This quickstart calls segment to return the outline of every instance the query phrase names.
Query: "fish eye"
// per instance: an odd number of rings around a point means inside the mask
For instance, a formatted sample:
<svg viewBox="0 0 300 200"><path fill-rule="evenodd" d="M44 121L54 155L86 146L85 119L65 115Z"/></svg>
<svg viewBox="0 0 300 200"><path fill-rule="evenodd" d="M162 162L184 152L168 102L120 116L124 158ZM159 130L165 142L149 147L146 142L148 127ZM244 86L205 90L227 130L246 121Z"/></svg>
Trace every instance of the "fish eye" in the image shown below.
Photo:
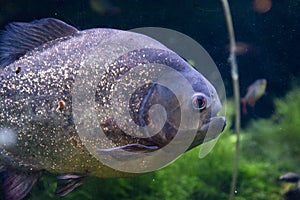
<svg viewBox="0 0 300 200"><path fill-rule="evenodd" d="M207 106L207 99L205 95L203 94L195 94L194 96L193 94L192 100L192 104L193 108L200 111L204 110Z"/></svg>

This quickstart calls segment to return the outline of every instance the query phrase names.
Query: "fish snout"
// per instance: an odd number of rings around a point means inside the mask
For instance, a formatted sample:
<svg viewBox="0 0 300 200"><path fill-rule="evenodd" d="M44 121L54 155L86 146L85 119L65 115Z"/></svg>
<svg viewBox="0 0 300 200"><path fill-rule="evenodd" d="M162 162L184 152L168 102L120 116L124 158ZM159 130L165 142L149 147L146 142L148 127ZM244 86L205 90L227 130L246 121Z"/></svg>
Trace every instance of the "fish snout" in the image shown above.
<svg viewBox="0 0 300 200"><path fill-rule="evenodd" d="M216 137L217 136L225 129L226 125L226 118L223 116L215 116L217 117L212 117L209 122L206 123L201 126L200 131L204 134L214 136Z"/></svg>
<svg viewBox="0 0 300 200"><path fill-rule="evenodd" d="M226 122L226 118L224 116L223 119L224 117L224 122L223 127L221 131L222 132L223 132L227 124Z"/></svg>

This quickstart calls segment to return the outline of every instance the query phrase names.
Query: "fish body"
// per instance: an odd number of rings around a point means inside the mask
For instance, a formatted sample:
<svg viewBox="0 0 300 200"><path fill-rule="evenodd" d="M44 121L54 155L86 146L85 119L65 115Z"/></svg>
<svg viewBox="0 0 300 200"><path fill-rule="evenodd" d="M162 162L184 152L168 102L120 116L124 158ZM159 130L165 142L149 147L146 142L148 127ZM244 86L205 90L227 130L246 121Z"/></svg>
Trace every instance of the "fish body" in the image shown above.
<svg viewBox="0 0 300 200"><path fill-rule="evenodd" d="M262 96L265 92L267 83L266 79L259 79L257 80L249 86L246 94L241 100L241 101L243 108L243 113L245 114L247 113L247 109L246 108L247 104L248 104L253 107L254 107L257 100L262 97Z"/></svg>
<svg viewBox="0 0 300 200"><path fill-rule="evenodd" d="M21 199L26 195L45 170L58 175L57 195L63 196L79 185L86 175L102 177L125 177L139 175L134 173L117 170L106 165L93 155L87 144L99 154L108 154L114 156L119 156L121 150L132 152L152 152L169 144L176 135L179 129L187 135L192 131L196 131L195 137L186 151L202 143L205 137L209 125L218 127L210 140L218 136L225 125L225 117L216 117L217 112L221 109L221 104L215 89L201 74L191 67L179 56L158 42L144 35L113 29L92 29L81 31L57 19L48 18L26 23L13 23L8 25L2 34L0 49L0 65L1 69L0 86L0 170L4 175L4 191L6 199ZM176 88L183 103L180 103L172 91L166 87L148 80L137 88L128 100L129 106L122 99L124 92L137 82L142 81L152 74L156 76L165 76L164 80L174 77L172 73L161 74L153 68L139 71L140 75L127 79L129 83L121 87L122 92L118 92L114 87L127 74L141 66L149 63L167 66L185 78L193 90L189 93L177 83L173 81L168 82L172 88ZM97 121L107 137L109 142L100 139L91 133L88 138L80 136L78 129L79 124L89 124L90 120L79 120L91 117L90 108L95 110ZM138 137L138 135L148 134L148 129L133 129L131 121L145 128L157 123L164 119L166 120L157 134L146 137ZM185 126L180 127L182 120L182 108L195 113L199 118L187 121ZM81 86L86 84L88 88L83 90L88 93L91 89L95 89L90 93L94 98L91 105L84 99L89 97L77 92ZM159 104L165 108L165 115L154 115L150 107ZM120 113L129 107L130 120L118 124L118 118L124 119ZM96 82L84 78L87 74L97 77ZM73 106L77 96L80 100L79 107ZM136 135L128 134L125 130L133 131ZM115 111L109 108L116 106ZM151 113L156 118L151 118ZM103 147L99 149L98 144Z"/></svg>

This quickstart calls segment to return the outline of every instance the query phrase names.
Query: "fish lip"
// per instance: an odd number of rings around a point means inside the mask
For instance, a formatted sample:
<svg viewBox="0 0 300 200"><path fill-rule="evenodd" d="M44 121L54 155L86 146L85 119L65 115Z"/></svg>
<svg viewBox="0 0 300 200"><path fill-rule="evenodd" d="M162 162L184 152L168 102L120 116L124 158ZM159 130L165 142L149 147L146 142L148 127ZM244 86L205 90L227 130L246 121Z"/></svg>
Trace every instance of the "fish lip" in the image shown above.
<svg viewBox="0 0 300 200"><path fill-rule="evenodd" d="M205 121L204 121L197 131L196 135L192 143L187 150L187 151L192 149L197 146L203 143L207 142L216 138L222 133L226 125L226 118L223 116L214 116Z"/></svg>
<svg viewBox="0 0 300 200"><path fill-rule="evenodd" d="M200 131L201 133L206 132L209 130L210 125L214 125L212 124L213 122L215 126L216 125L218 124L216 123L219 123L217 128L218 128L219 131L220 129L220 133L223 131L226 125L226 118L223 116L216 116L212 117L204 123L202 125L198 131L198 132ZM223 121L223 125L222 127L222 123Z"/></svg>

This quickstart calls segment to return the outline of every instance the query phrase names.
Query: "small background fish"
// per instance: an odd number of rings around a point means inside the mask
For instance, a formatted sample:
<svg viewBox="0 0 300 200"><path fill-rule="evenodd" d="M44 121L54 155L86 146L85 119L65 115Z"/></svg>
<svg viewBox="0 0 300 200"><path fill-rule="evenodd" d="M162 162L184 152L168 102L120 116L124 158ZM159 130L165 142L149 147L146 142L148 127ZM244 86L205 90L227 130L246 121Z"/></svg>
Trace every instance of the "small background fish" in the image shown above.
<svg viewBox="0 0 300 200"><path fill-rule="evenodd" d="M253 107L254 107L257 100L262 97L262 96L265 92L267 83L266 79L259 79L257 80L249 86L246 94L242 99L241 97L242 109L244 114L248 113L247 112L247 104Z"/></svg>

